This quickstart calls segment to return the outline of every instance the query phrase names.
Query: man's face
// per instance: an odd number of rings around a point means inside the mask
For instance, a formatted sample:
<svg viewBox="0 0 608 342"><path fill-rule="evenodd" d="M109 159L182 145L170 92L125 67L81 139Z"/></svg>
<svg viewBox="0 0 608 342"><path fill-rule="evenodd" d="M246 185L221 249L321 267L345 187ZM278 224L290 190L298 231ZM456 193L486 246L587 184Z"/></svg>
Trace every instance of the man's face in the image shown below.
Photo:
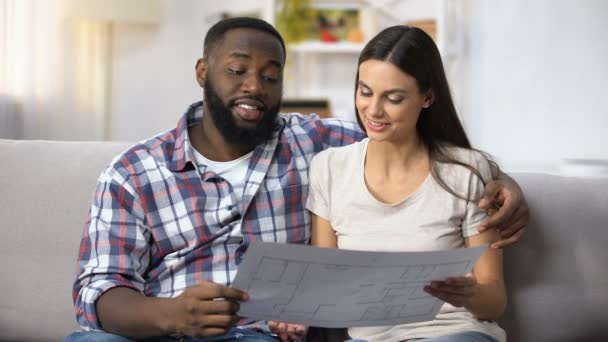
<svg viewBox="0 0 608 342"><path fill-rule="evenodd" d="M281 45L275 37L268 33L250 29L234 29L225 33L224 37L210 54L205 61L203 83L206 106L215 126L227 142L234 145L251 146L261 143L269 138L281 103L283 62L283 50Z"/></svg>

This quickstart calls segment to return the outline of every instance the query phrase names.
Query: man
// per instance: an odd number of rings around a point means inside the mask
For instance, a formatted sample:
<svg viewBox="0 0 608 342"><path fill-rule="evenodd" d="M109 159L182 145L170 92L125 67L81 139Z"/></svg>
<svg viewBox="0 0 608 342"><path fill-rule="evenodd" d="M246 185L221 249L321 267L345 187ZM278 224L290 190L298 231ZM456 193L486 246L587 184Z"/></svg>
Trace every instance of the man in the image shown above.
<svg viewBox="0 0 608 342"><path fill-rule="evenodd" d="M308 243L310 217L304 208L308 189L307 168L312 157L325 148L350 144L364 137L354 123L331 120L323 121L314 116L278 115L282 92L282 76L285 60L285 46L279 33L264 21L248 18L223 20L212 27L205 38L204 55L196 64L197 80L204 90L205 102L193 103L175 128L137 145L116 158L100 177L81 244L79 259L80 270L73 291L78 322L87 331L67 336L66 341L128 341L135 339L210 341L207 337L216 336L212 341L274 341L266 324L238 317L239 303L248 299L247 293L229 287L250 241ZM502 246L519 240L527 223L527 207L517 184L507 178L489 185L484 206L489 207L491 202L503 206L488 222L487 227L508 227Z"/></svg>

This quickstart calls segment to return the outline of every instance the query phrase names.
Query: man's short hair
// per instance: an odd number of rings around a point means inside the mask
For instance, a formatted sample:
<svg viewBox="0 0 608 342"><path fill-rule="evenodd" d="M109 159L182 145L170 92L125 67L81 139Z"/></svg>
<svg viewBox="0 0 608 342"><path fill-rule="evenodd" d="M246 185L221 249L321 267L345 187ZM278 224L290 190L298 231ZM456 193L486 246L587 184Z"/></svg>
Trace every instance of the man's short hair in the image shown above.
<svg viewBox="0 0 608 342"><path fill-rule="evenodd" d="M276 37L283 49L283 60L285 60L286 54L285 45L283 39L278 31L271 25L265 21L257 18L241 17L236 17L222 20L213 25L208 31L204 40L204 56L208 56L211 52L222 40L226 32L233 29L242 28L248 28L269 33Z"/></svg>

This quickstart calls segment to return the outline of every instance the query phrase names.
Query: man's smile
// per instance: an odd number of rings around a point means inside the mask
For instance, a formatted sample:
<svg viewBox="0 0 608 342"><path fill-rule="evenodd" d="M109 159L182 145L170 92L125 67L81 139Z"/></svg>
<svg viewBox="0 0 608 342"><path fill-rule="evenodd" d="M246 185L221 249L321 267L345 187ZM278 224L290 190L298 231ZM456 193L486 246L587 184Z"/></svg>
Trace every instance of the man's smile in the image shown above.
<svg viewBox="0 0 608 342"><path fill-rule="evenodd" d="M263 103L259 101L251 99L242 99L234 101L234 113L244 121L259 121L262 117L264 112L263 111L265 107Z"/></svg>

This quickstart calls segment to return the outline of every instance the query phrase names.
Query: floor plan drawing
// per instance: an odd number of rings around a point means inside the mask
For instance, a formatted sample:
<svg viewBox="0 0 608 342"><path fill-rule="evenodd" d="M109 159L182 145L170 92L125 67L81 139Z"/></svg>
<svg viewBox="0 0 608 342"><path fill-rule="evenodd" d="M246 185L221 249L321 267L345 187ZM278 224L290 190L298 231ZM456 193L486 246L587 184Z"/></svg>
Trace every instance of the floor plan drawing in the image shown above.
<svg viewBox="0 0 608 342"><path fill-rule="evenodd" d="M233 286L243 289L251 295L251 300L241 304L240 315L252 318L281 320L325 327L345 327L382 325L422 321L432 319L443 303L423 291L423 286L428 285L431 280L441 280L447 277L467 273L485 248L464 249L436 252L394 253L360 252L302 246L262 243L251 246L238 272Z"/></svg>

